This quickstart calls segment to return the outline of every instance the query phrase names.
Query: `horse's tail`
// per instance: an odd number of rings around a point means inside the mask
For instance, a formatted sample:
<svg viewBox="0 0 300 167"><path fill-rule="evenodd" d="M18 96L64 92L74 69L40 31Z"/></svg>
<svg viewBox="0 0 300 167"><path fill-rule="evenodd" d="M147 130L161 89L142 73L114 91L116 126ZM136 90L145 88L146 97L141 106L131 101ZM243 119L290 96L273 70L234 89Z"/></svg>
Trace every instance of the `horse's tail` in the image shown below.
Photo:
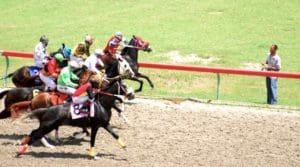
<svg viewBox="0 0 300 167"><path fill-rule="evenodd" d="M5 90L1 92L0 93L0 99L1 99L11 90L7 89L9 90Z"/></svg>
<svg viewBox="0 0 300 167"><path fill-rule="evenodd" d="M10 73L5 77L8 78L9 78L13 76L14 74L14 72Z"/></svg>

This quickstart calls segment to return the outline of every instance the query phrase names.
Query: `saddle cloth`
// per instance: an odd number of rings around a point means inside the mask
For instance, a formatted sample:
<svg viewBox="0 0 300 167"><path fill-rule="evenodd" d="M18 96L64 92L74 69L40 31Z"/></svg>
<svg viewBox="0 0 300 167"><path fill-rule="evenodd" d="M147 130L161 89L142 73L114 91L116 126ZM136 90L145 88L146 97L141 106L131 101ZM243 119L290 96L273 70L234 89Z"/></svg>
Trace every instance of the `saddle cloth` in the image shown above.
<svg viewBox="0 0 300 167"><path fill-rule="evenodd" d="M70 111L71 113L72 119L77 119L81 118L94 117L95 115L94 107L94 103L86 103L82 104L72 103L70 107Z"/></svg>
<svg viewBox="0 0 300 167"><path fill-rule="evenodd" d="M36 66L30 66L29 69L30 77L34 77L38 75L39 75L39 73L41 69L42 68L40 68Z"/></svg>

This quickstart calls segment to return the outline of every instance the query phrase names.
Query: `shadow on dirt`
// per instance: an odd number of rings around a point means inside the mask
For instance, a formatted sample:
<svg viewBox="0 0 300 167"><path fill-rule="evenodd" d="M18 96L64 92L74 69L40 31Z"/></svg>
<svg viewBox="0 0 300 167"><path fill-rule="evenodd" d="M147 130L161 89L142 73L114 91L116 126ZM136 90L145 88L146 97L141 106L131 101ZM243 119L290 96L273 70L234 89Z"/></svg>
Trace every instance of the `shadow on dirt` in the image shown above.
<svg viewBox="0 0 300 167"><path fill-rule="evenodd" d="M24 134L0 134L0 139L6 139L13 140L17 140L21 139L25 136L27 135Z"/></svg>
<svg viewBox="0 0 300 167"><path fill-rule="evenodd" d="M66 159L64 158L75 159L91 159L91 157L90 156L86 154L73 153L67 152L69 153L63 152L58 152L54 153L48 152L29 152L24 154L25 155L31 155L32 157L39 158L59 158ZM97 156L101 158L112 159L118 161L127 161L127 159L117 158L115 154L113 154L107 153L109 154L102 153L98 153Z"/></svg>

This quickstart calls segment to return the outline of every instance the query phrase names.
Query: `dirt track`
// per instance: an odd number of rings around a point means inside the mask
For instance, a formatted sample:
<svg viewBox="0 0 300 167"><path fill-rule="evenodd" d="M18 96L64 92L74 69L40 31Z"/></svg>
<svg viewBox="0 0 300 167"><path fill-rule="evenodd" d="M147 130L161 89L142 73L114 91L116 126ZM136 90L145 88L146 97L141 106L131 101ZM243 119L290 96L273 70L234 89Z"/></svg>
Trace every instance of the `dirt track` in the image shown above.
<svg viewBox="0 0 300 167"><path fill-rule="evenodd" d="M58 146L54 149L45 148L37 144L29 149L26 154L19 158L15 158L16 153L20 146L14 146L15 142L33 129L38 126L36 121L29 120L13 124L8 120L1 120L0 123L0 166L41 166L45 167L62 166L180 166L299 166L300 162L300 113L294 112L279 111L268 109L263 109L221 105L206 104L187 101L179 103L174 103L170 101L141 99L136 99L134 104L126 105L126 113L128 118L131 122L131 127L129 127L114 113L112 120L112 124L119 128L114 129L125 139L127 146L127 150L122 150L107 132L102 129L99 131L96 143L96 150L101 158L97 161L88 159L87 155L89 146L88 137L85 141L73 140L66 140L73 132L79 130L76 128L62 127L60 131L60 137L65 141L64 145Z"/></svg>

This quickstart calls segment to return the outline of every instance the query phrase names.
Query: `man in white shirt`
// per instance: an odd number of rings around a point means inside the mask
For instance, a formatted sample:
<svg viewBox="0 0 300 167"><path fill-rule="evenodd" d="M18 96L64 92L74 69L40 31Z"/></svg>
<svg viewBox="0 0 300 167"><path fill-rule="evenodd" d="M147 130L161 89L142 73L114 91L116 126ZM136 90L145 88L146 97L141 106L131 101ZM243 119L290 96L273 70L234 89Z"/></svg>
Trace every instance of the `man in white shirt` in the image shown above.
<svg viewBox="0 0 300 167"><path fill-rule="evenodd" d="M278 46L274 44L275 45L272 45L270 49L270 53L268 55L266 60L266 64L264 64L264 69L268 71L279 71L281 68L281 60L279 56L276 52L278 48ZM266 77L267 96L267 103L273 105L277 103L277 77Z"/></svg>
<svg viewBox="0 0 300 167"><path fill-rule="evenodd" d="M46 51L46 47L47 47L49 41L47 37L44 35L40 37L40 41L35 47L34 52L34 56L35 66L36 66L42 69L46 63L47 61L46 57L48 56Z"/></svg>
<svg viewBox="0 0 300 167"><path fill-rule="evenodd" d="M102 72L98 69L104 69L104 64L102 60L101 59L102 56L104 56L104 52L100 49L96 49L94 54L93 54L86 59L84 63L85 66L90 70L96 73L100 73Z"/></svg>

